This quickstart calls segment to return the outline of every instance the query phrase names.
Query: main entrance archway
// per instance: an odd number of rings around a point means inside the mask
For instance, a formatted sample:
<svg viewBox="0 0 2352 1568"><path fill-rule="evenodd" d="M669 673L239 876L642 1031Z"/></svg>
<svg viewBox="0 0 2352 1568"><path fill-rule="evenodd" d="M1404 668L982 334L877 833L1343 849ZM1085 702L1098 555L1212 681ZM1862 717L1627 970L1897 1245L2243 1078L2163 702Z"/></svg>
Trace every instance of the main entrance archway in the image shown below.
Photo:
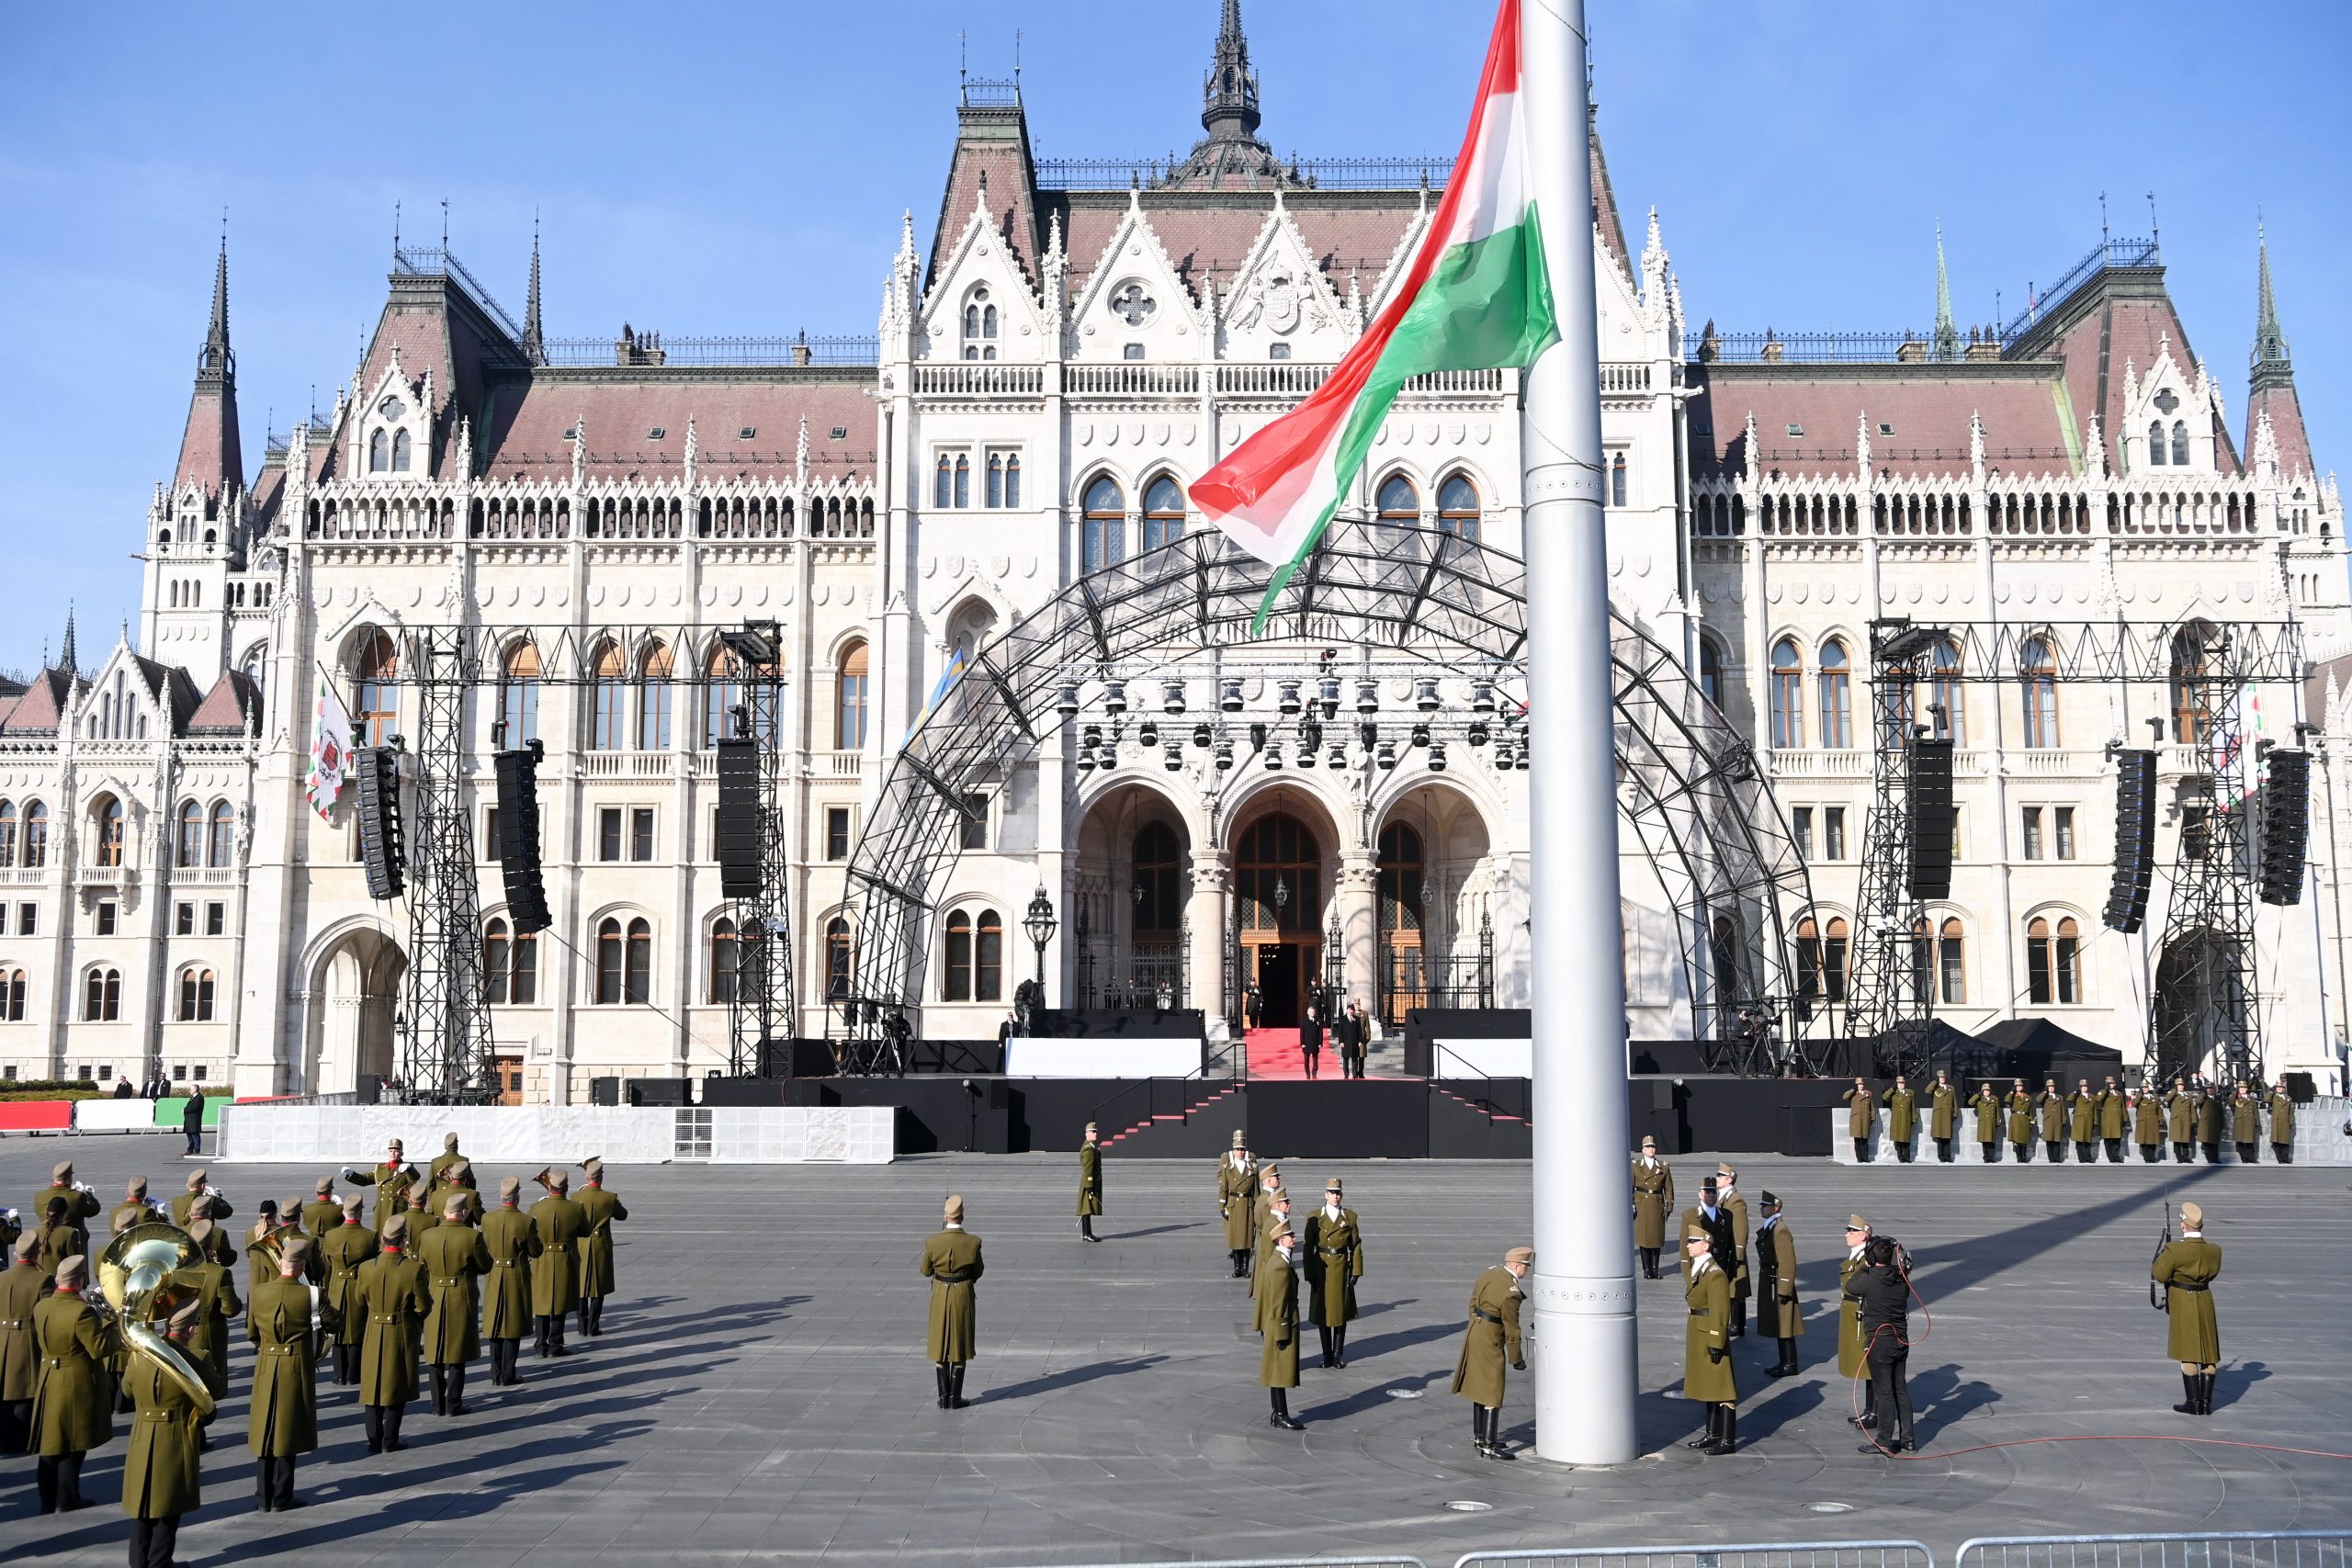
<svg viewBox="0 0 2352 1568"><path fill-rule="evenodd" d="M1237 939L1250 998L1244 1010L1260 1027L1289 1027L1298 1025L1309 1002L1318 999L1323 970L1321 912L1325 906L1323 850L1312 828L1289 812L1275 810L1260 817L1242 830L1234 851Z"/></svg>
<svg viewBox="0 0 2352 1568"><path fill-rule="evenodd" d="M304 1093L342 1093L356 1090L363 1081L389 1079L396 1071L395 1020L407 965L405 952L387 932L371 924L359 924L331 935L317 951L308 971L310 980L302 1034L302 1073L298 1089Z"/></svg>

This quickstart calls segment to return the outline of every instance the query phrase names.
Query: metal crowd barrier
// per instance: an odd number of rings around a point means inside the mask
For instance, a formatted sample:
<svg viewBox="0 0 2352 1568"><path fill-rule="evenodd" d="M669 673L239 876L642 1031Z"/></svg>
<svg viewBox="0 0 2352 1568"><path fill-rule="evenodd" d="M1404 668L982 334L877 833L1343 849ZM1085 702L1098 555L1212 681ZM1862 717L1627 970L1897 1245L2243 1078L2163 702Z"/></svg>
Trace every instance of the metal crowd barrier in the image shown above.
<svg viewBox="0 0 2352 1568"><path fill-rule="evenodd" d="M1979 1538L1962 1543L1953 1568L2352 1568L2352 1529L2333 1530L2205 1533L2170 1533L2068 1537L2045 1536Z"/></svg>
<svg viewBox="0 0 2352 1568"><path fill-rule="evenodd" d="M1863 1541L1704 1545L1640 1548L1607 1547L1477 1551L1459 1557L1454 1568L1481 1568L1499 1564L1532 1564L1545 1568L1935 1568L1934 1553L1925 1545L1916 1540L1890 1540Z"/></svg>
<svg viewBox="0 0 2352 1568"><path fill-rule="evenodd" d="M1069 1568L1428 1568L1419 1558L1399 1554L1374 1556L1300 1557L1242 1560L1191 1561L1137 1564L1125 1563L1102 1563L1065 1566Z"/></svg>

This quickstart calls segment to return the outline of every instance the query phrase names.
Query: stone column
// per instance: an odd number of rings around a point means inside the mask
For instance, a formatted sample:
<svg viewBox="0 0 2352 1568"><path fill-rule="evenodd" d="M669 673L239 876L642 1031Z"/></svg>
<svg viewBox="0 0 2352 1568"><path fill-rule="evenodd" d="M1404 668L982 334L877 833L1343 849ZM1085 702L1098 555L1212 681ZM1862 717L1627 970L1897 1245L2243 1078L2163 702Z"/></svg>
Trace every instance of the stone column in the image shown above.
<svg viewBox="0 0 2352 1568"><path fill-rule="evenodd" d="M1375 851L1359 845L1341 851L1336 893L1337 911L1342 935L1344 995L1337 1005L1341 1013L1348 1000L1362 1000L1368 1017L1377 1014L1377 869Z"/></svg>
<svg viewBox="0 0 2352 1568"><path fill-rule="evenodd" d="M1229 865L1222 852L1195 850L1193 853L1193 886L1186 908L1190 946L1192 1004L1204 1010L1211 1036L1221 1036L1227 1001L1225 992L1225 944L1228 921Z"/></svg>

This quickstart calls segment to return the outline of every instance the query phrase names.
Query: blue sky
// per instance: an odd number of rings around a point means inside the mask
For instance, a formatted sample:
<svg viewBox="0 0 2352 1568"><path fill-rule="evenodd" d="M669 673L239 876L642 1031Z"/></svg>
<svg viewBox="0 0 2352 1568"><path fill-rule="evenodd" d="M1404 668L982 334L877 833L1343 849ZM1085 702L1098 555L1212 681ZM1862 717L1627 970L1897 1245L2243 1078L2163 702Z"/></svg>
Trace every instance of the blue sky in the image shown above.
<svg viewBox="0 0 2352 1568"><path fill-rule="evenodd" d="M232 324L248 456L350 375L381 301L397 200L408 236L437 239L446 198L453 250L519 315L534 211L543 222L550 334L610 334L625 320L671 333L869 332L901 209L933 220L952 137L960 31L975 74L1007 74L1019 31L1031 130L1043 156L1161 155L1196 138L1199 83L1216 23L1216 0L903 0L892 6L573 4L476 7L422 28L355 7L42 6L18 12L0 69L0 299L8 301L9 373L0 376L1 667L35 665L76 602L85 658L133 610L145 500L175 460L223 206L230 209ZM2267 216L2282 312L2320 464L2336 463L2352 410L2352 297L2325 284L2352 212L2352 111L2331 74L2352 43L2352 8L2331 3L1928 4L1861 0L1591 0L1603 135L1629 227L1656 204L1691 315L1732 328L1898 329L1931 320L1933 224L1941 218L1962 324L2014 308L2097 243L2103 189L2117 233L2145 233L2153 188L2175 298L2240 427L2254 315L2256 212ZM1451 152L1491 15L1486 1L1359 0L1344 11L1295 0L1244 0L1272 143L1312 156Z"/></svg>

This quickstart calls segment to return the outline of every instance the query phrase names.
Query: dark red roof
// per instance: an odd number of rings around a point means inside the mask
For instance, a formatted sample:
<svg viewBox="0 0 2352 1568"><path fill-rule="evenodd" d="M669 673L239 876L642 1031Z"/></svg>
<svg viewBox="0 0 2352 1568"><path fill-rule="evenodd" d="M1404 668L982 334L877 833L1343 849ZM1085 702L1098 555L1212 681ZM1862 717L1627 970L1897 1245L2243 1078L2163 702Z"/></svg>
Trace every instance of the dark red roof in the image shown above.
<svg viewBox="0 0 2352 1568"><path fill-rule="evenodd" d="M249 734L260 710L260 694L254 683L238 671L224 671L187 718L185 730L190 734Z"/></svg>
<svg viewBox="0 0 2352 1568"><path fill-rule="evenodd" d="M2317 475L2297 391L2291 381L2267 384L2252 393L2248 403L2245 448L2250 461L2254 450L2256 429L2262 414L2267 412L2278 449L2281 477L2291 477L2299 473Z"/></svg>
<svg viewBox="0 0 2352 1568"><path fill-rule="evenodd" d="M2198 364L2180 319L2162 283L2161 268L2110 271L2061 303L2054 331L2046 345L2033 344L2034 356L2063 360L2064 379L2078 430L2086 436L2090 418L2098 416L2109 456L2120 450L2126 389L2125 367L2131 367L2144 379L2165 350L2192 379ZM2237 472L2240 467L2231 434L2217 420L2214 429L2217 469L2225 475Z"/></svg>
<svg viewBox="0 0 2352 1568"><path fill-rule="evenodd" d="M788 367L747 371L662 368L627 371L545 371L493 382L485 395L483 420L475 434L476 469L485 479L569 480L571 456L565 432L584 420L588 474L598 477L682 475L689 418L695 423L699 473L718 477L793 470L801 420L808 420L810 471L818 479L872 478L877 468L874 369Z"/></svg>
<svg viewBox="0 0 2352 1568"><path fill-rule="evenodd" d="M217 498L224 489L243 481L242 457L233 383L199 385L192 398L171 490L175 497L191 482L209 498Z"/></svg>
<svg viewBox="0 0 2352 1568"><path fill-rule="evenodd" d="M1204 298L1210 278L1230 284L1243 265L1274 209L1272 193L1148 191L1141 196L1142 211L1172 265L1197 299ZM1359 274L1363 293L1372 295L1419 207L1418 192L1293 192L1284 193L1284 205L1321 270L1344 299L1350 274ZM1063 218L1071 299L1080 295L1129 210L1127 193L1046 193L1048 213Z"/></svg>
<svg viewBox="0 0 2352 1568"><path fill-rule="evenodd" d="M74 688L74 678L68 672L50 667L39 672L0 724L0 734L56 734L61 723L62 714Z"/></svg>
<svg viewBox="0 0 2352 1568"><path fill-rule="evenodd" d="M1746 419L1753 412L1758 430L1759 472L1793 475L1854 472L1858 428L1867 420L1872 471L1895 478L1969 473L1972 414L1983 420L1988 472L2068 475L2079 466L2079 450L2069 444L2058 400L2064 390L2056 367L2045 364L1941 365L1713 365L1691 367L1701 390L1690 408L1693 470L1702 477L1739 469Z"/></svg>

